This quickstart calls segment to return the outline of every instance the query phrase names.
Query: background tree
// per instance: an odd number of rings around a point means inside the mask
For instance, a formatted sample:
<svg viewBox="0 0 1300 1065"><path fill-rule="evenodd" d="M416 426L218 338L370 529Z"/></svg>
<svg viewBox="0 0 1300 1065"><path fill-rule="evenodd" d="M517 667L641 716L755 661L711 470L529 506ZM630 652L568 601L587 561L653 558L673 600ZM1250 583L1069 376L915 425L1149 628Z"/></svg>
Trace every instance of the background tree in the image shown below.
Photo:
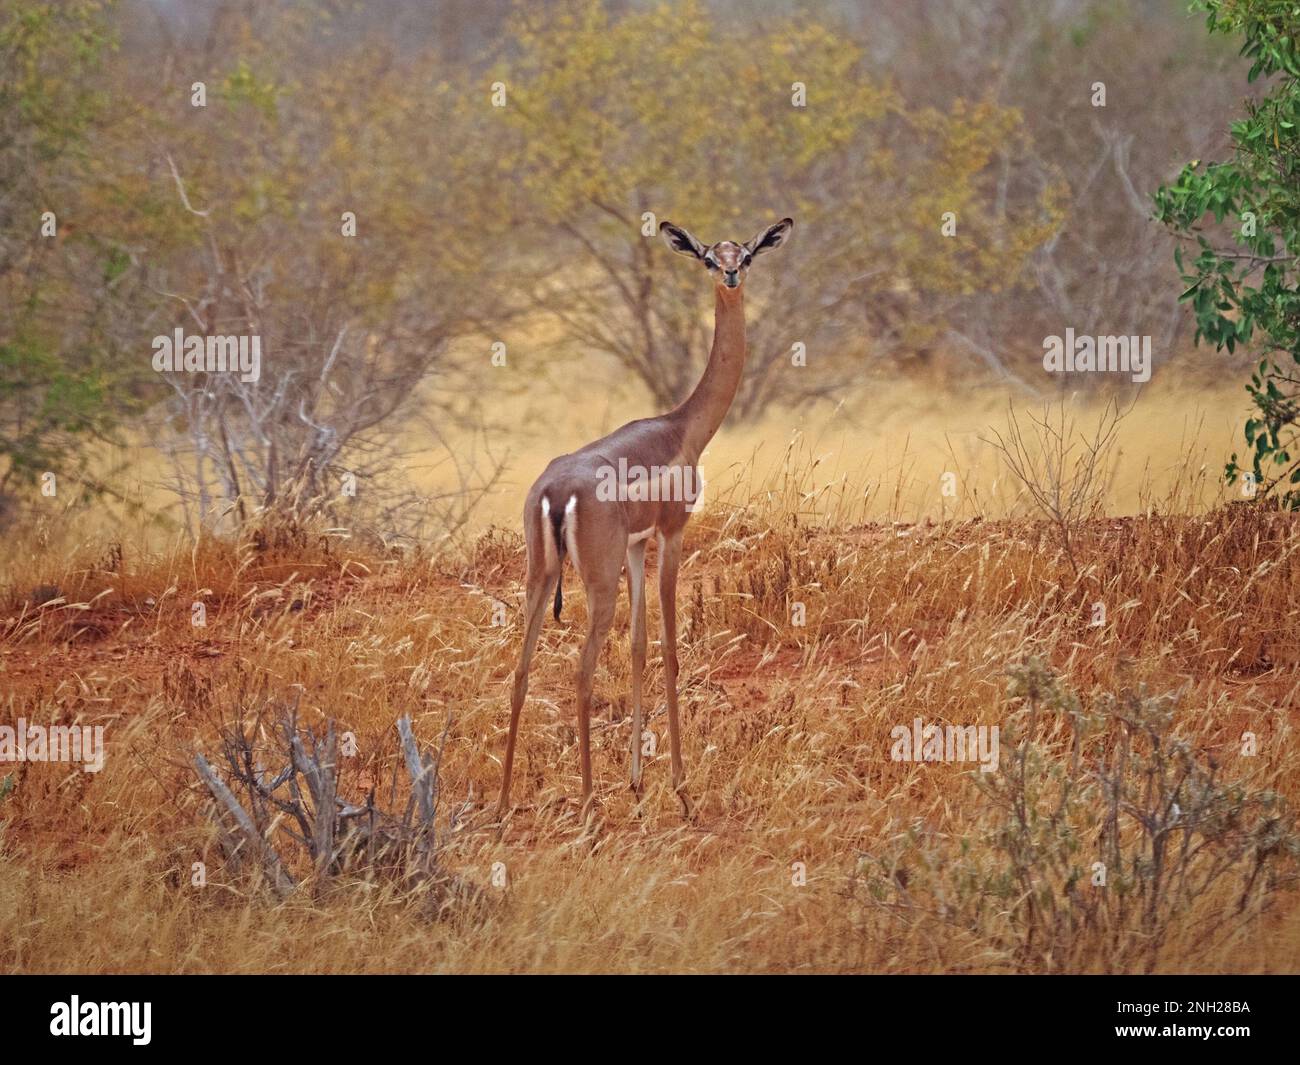
<svg viewBox="0 0 1300 1065"><path fill-rule="evenodd" d="M1182 296L1195 311L1198 337L1232 353L1239 345L1256 349L1261 357L1247 387L1257 412L1244 426L1249 458L1240 461L1235 453L1225 472L1230 482L1247 473L1265 496L1272 494L1288 508L1300 504L1300 455L1297 450L1300 410L1300 261L1300 12L1291 0L1201 0L1210 32L1244 35L1242 54L1252 61L1247 79L1273 78L1264 95L1246 103L1246 116L1231 126L1231 153L1227 161L1202 165L1199 161L1188 164L1172 184L1160 189L1155 199L1159 219L1197 249L1191 257L1180 246L1175 259L1188 287Z"/></svg>
<svg viewBox="0 0 1300 1065"><path fill-rule="evenodd" d="M1024 138L1019 114L981 99L953 101L947 108L910 108L889 84L869 73L862 48L834 25L791 16L727 25L693 0L612 14L599 0L574 0L525 13L514 31L518 50L495 71L510 95L500 114L500 173L519 183L526 218L545 233L548 257L565 263L534 295L537 308L560 316L571 340L616 357L664 407L683 398L699 371L709 332L695 276L665 267L647 213L687 225L704 240L743 239L772 219L793 214L799 228L780 271L755 273L751 295L781 312L752 316L750 366L733 410L745 418L773 404L838 394L861 377L864 361L933 338L947 309L972 293L1007 291L1019 283L1027 256L1057 225L1063 189L1059 182L1019 174ZM791 365L793 344L804 343L813 372ZM952 212L955 231L942 236L945 212Z"/></svg>
<svg viewBox="0 0 1300 1065"><path fill-rule="evenodd" d="M102 63L111 46L104 5L87 2L54 3L14 0L0 9L0 469L0 521L14 509L16 494L49 470L69 491L79 477L82 488L98 486L80 463L83 445L110 432L120 414L131 408L138 368L122 358L117 327L131 301L131 285L122 283L128 255L100 232L92 205L103 188L91 147L110 120L101 78Z"/></svg>
<svg viewBox="0 0 1300 1065"><path fill-rule="evenodd" d="M401 56L390 44L362 33L321 34L321 6L291 2L271 11L227 12L221 35L200 50L179 45L169 61L178 74L164 91L137 89L146 102L135 152L118 160L122 173L144 193L142 204L164 196L166 222L143 267L154 299L142 309L136 350L148 353L151 337L181 328L190 335L260 336L263 372L257 382L224 373L168 375L160 442L171 456L190 525L213 526L229 515L241 523L257 512L309 514L344 502L339 486L351 474L390 529L400 526L395 508L434 501L402 490L410 452L436 453L448 420L464 414L488 362L490 338L511 316L505 257L482 254L509 219L472 127L457 120L456 95L434 53ZM494 471L462 465L459 486L481 491ZM478 359L452 359L452 343L479 334ZM193 107L190 85L202 81L207 104ZM456 508L434 507L442 525L454 519ZM460 451L446 451L449 462L464 462Z"/></svg>
<svg viewBox="0 0 1300 1065"><path fill-rule="evenodd" d="M1043 391L1042 339L1069 326L1086 335L1151 335L1157 368L1176 358L1192 330L1191 314L1174 299L1167 264L1176 242L1172 234L1152 231L1151 194L1173 176L1191 154L1204 156L1221 143L1223 119L1238 102L1234 84L1239 60L1226 42L1209 37L1182 4L1139 0L982 0L978 2L865 0L852 6L851 27L875 66L889 70L897 89L913 105L943 108L972 93L1020 113L1027 136L1018 161L1003 146L991 165L997 172L1041 182L1058 179L1068 184L1068 205L1056 230L1029 257L1030 287L1012 296L999 291L976 292L945 312L946 337L957 353L970 351L996 371ZM1100 387L1061 376L1054 382L1064 389ZM1196 366L1183 364L1184 377Z"/></svg>

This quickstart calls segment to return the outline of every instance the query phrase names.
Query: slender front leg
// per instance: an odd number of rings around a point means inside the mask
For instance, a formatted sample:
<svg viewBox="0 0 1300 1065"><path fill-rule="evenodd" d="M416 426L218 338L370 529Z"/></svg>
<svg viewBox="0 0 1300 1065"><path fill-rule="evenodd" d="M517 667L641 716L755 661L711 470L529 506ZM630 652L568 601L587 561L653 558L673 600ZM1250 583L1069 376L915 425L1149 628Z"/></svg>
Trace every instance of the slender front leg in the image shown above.
<svg viewBox="0 0 1300 1065"><path fill-rule="evenodd" d="M670 536L659 534L659 587L662 624L662 650L664 661L673 786L682 804L684 816L688 819L694 818L693 807L685 789L681 752L677 689L678 671L676 618L676 586L680 561L682 532L678 531Z"/></svg>
<svg viewBox="0 0 1300 1065"><path fill-rule="evenodd" d="M607 637L613 619L617 596L617 570L615 568L612 587L603 588L590 584L586 586L589 617L587 635L579 663L577 680L579 741L581 749L581 767L583 791L582 811L585 818L590 811L593 791L590 746L590 720L593 679L598 657Z"/></svg>
<svg viewBox="0 0 1300 1065"><path fill-rule="evenodd" d="M630 601L631 657L632 671L631 684L632 706L631 769L631 787L639 802L642 795L642 775L641 750L643 723L643 678L647 649L647 643L644 568L647 541L643 540L629 546L626 559L626 570Z"/></svg>

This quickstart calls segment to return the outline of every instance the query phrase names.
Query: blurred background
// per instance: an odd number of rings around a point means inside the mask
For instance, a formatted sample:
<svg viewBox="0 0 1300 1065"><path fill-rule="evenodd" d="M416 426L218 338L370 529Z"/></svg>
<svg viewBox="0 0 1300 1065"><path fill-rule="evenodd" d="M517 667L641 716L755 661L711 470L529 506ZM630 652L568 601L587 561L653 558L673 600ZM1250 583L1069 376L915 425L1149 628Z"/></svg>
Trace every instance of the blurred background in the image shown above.
<svg viewBox="0 0 1300 1065"><path fill-rule="evenodd" d="M1247 83L1235 40L1211 37L1183 0L769 0L553 0L517 5L506 0L66 0L2 0L0 37L0 524L50 506L41 477L56 473L59 505L168 536L230 531L264 513L312 514L390 541L452 537L517 518L526 488L548 459L683 398L704 366L712 329L709 281L651 234L668 217L707 241L746 238L786 214L798 222L790 244L756 267L747 285L751 361L730 418L704 460L710 480L761 479L799 450L825 484L902 517L1016 508L987 433L1013 410L1058 403L1085 423L1108 402L1134 402L1128 375L1047 375L1041 362L1048 334L1151 335L1155 372L1120 428L1108 510L1135 511L1167 480L1196 482L1193 505L1210 501L1250 403L1240 386L1251 356L1196 348L1169 237L1152 219L1151 195L1188 161L1222 152ZM154 372L153 337L187 333L260 336L261 378ZM937 491L946 471L958 472L956 498Z"/></svg>

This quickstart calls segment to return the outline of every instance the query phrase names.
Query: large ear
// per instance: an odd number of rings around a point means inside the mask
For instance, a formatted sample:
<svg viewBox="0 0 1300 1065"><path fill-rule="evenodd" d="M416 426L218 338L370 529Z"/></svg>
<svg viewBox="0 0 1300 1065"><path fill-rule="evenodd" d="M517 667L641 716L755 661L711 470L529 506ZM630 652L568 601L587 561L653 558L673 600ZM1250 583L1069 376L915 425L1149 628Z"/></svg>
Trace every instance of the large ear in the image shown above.
<svg viewBox="0 0 1300 1065"><path fill-rule="evenodd" d="M756 256L768 250L778 247L785 241L793 227L793 219L786 217L779 222L768 227L745 244L752 256Z"/></svg>
<svg viewBox="0 0 1300 1065"><path fill-rule="evenodd" d="M662 221L659 227L659 232L670 248L679 253L702 259L705 253L705 246L686 230L667 221Z"/></svg>

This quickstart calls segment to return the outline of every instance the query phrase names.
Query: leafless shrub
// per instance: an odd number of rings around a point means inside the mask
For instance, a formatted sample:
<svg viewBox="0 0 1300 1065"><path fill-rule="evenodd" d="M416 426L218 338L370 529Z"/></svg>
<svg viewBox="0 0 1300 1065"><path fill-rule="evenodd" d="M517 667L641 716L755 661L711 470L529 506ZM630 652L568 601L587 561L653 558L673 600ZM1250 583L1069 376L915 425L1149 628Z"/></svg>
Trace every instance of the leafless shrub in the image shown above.
<svg viewBox="0 0 1300 1065"><path fill-rule="evenodd" d="M401 816L376 804L373 785L363 805L348 803L339 794L339 750L335 722L330 719L322 736L299 726L297 697L285 704L264 707L250 722L239 721L222 732L223 775L201 754L194 755L193 768L213 799L211 808L225 865L232 875L258 877L284 899L309 886L315 892L346 877L382 878L426 893L434 910L478 897L475 888L441 868L437 835L438 773L450 719L436 754L420 751L407 716L395 723L411 788ZM265 768L268 757L283 765L276 771ZM395 801L397 791L395 774L391 793Z"/></svg>
<svg viewBox="0 0 1300 1065"><path fill-rule="evenodd" d="M1075 546L1075 532L1081 523L1100 515L1116 469L1110 458L1120 424L1134 407L1122 408L1118 400L1108 401L1091 433L1078 432L1064 402L1045 405L1041 416L1028 415L1028 425L1023 427L1013 407L1009 405L1006 435L993 428L993 439L985 441L997 449L1008 469L1025 488L1036 509L1051 521L1060 535L1062 547L1074 573L1079 575Z"/></svg>
<svg viewBox="0 0 1300 1065"><path fill-rule="evenodd" d="M1043 663L1033 660L1012 669L1008 694L1016 704L1004 730L1000 772L972 775L988 806L978 831L959 840L929 834L917 823L903 830L886 856L864 856L852 880L852 894L868 905L883 907L911 928L936 920L949 931L978 938L1002 951L1012 967L1024 971L1078 971L1084 957L1100 957L1112 971L1154 971L1175 936L1181 959L1200 957L1255 924L1280 890L1295 885L1300 847L1293 814L1276 792L1223 778L1216 758L1199 753L1174 733L1176 698L1132 691L1082 701ZM1193 903L1204 896L1222 903L1193 919Z"/></svg>

